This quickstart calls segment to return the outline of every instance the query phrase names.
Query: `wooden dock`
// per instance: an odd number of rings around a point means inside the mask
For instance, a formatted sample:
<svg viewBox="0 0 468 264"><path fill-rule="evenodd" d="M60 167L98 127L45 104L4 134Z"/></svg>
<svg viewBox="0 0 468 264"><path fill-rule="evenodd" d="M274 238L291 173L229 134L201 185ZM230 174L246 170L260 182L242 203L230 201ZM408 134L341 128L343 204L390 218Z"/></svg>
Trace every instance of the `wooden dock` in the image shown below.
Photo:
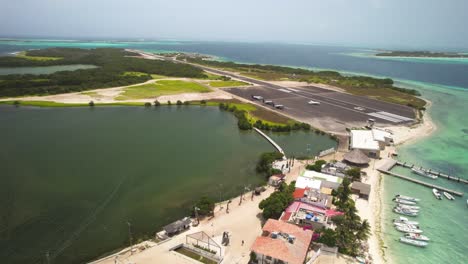
<svg viewBox="0 0 468 264"><path fill-rule="evenodd" d="M403 162L396 161L396 164L403 167L410 168L416 168L429 174L431 174L442 178L446 178L446 179L461 183L468 184L468 180L463 179L459 177L451 176L440 172L434 171L430 169L425 169L419 166L414 166L416 165L405 163L407 162L401 163Z"/></svg>
<svg viewBox="0 0 468 264"><path fill-rule="evenodd" d="M380 171L382 173L396 177L409 181L428 187L433 188L435 188L441 191L443 191L459 196L463 196L463 193L452 190L447 188L432 184L422 181L405 176L391 172L387 170L384 170L380 168L376 170Z"/></svg>

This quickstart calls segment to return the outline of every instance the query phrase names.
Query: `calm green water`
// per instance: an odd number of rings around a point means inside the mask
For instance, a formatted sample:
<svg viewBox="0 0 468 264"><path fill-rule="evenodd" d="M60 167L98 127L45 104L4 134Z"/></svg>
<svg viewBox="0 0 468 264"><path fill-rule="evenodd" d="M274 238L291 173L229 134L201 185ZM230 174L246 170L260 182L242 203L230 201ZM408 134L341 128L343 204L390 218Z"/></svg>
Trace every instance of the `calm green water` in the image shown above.
<svg viewBox="0 0 468 264"><path fill-rule="evenodd" d="M272 146L257 133L240 131L232 114L213 107L176 107L146 108L140 107L50 108L38 108L3 106L0 110L1 137L0 160L2 167L0 193L0 263L45 263L45 251L49 251L55 263L79 263L127 244L127 221L131 221L135 235L152 234L162 226L185 215L196 199L203 195L224 199L238 194L244 184L253 186L261 183L265 180L254 172L255 165L260 153L273 150ZM283 144L297 146L304 140L328 148L334 146L334 142L324 136L302 133L292 133L287 136L281 135Z"/></svg>
<svg viewBox="0 0 468 264"><path fill-rule="evenodd" d="M468 232L468 209L466 202L468 191L468 185L455 183L444 179L433 180L427 179L429 182L466 193L463 197L455 197L456 201L436 200L433 195L431 189L388 176L384 176L384 211L382 217L384 231L384 240L387 247L386 254L390 259L390 263L465 263L468 258L467 236ZM466 90L424 83L406 81L402 83L409 87L419 88L423 92L423 96L433 102L433 107L428 111L438 128L434 134L409 145L405 145L399 148L399 159L455 175L467 179L468 175L468 112L468 94ZM424 232L432 240L427 248L418 248L401 244L397 240L401 234L392 227L391 221L396 215L391 211L393 204L391 200L396 193L414 196L423 199L420 203L422 209L420 215L416 218ZM425 180L421 176L416 176L406 169L400 168L394 168L396 172Z"/></svg>
<svg viewBox="0 0 468 264"><path fill-rule="evenodd" d="M52 66L30 67L16 67L8 68L0 67L0 75L17 74L32 74L36 75L43 74L49 74L60 71L72 71L80 69L88 69L95 68L98 66L90 65L76 64L78 65L66 65Z"/></svg>

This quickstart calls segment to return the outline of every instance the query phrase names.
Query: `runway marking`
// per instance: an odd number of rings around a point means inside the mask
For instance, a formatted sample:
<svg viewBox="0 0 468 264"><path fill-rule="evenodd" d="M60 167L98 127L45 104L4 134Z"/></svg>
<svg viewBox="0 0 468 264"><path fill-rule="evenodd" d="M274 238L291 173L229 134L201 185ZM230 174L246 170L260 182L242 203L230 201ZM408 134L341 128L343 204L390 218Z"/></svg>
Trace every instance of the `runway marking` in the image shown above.
<svg viewBox="0 0 468 264"><path fill-rule="evenodd" d="M291 93L292 91L285 89L277 89L280 91L288 93Z"/></svg>
<svg viewBox="0 0 468 264"><path fill-rule="evenodd" d="M371 113L367 113L367 115L374 117L375 117L389 121L393 122L394 123L399 123L403 121L400 119L393 118L382 114L380 114L377 112L373 112Z"/></svg>
<svg viewBox="0 0 468 264"><path fill-rule="evenodd" d="M377 113L384 115L398 119L400 119L404 121L413 121L413 119L398 115L386 112L382 112L384 111L380 112Z"/></svg>

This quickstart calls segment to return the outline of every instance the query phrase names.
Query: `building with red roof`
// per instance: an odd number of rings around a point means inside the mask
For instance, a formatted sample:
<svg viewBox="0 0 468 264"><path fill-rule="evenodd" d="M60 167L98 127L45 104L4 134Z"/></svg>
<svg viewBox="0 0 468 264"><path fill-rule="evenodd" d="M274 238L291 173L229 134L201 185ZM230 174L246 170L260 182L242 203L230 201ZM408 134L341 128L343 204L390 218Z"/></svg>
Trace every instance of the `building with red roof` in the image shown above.
<svg viewBox="0 0 468 264"><path fill-rule="evenodd" d="M273 219L269 219L264 226L262 236L258 237L257 238L251 248L251 251L255 253L258 264L286 263L289 264L303 264L306 258L312 238L313 232L310 230L305 230L295 225Z"/></svg>

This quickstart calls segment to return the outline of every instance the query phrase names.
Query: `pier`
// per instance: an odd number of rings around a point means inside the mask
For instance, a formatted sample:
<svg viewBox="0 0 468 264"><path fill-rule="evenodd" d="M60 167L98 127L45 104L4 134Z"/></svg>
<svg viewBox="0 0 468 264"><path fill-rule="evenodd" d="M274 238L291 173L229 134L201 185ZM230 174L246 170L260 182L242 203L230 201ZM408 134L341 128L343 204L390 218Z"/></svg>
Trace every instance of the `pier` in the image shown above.
<svg viewBox="0 0 468 264"><path fill-rule="evenodd" d="M413 168L418 169L425 172L426 173L430 174L450 180L461 183L468 184L468 180L463 179L459 177L451 176L440 172L434 171L430 169L425 169L419 166L414 166L416 165L405 163L407 162L401 163L403 162L396 161L396 165L397 165L408 168Z"/></svg>
<svg viewBox="0 0 468 264"><path fill-rule="evenodd" d="M390 172L388 168L390 168L394 166L397 162L396 161L392 162L392 160L388 160L384 165L377 169L379 172L399 178L431 188L435 188L441 191L443 191L459 196L463 196L463 193L459 192L440 186L422 181L405 176L391 172Z"/></svg>
<svg viewBox="0 0 468 264"><path fill-rule="evenodd" d="M286 156L283 150L280 146L264 133L262 131L255 127L253 127L253 129L266 139L282 154L283 154L283 159L286 159Z"/></svg>

